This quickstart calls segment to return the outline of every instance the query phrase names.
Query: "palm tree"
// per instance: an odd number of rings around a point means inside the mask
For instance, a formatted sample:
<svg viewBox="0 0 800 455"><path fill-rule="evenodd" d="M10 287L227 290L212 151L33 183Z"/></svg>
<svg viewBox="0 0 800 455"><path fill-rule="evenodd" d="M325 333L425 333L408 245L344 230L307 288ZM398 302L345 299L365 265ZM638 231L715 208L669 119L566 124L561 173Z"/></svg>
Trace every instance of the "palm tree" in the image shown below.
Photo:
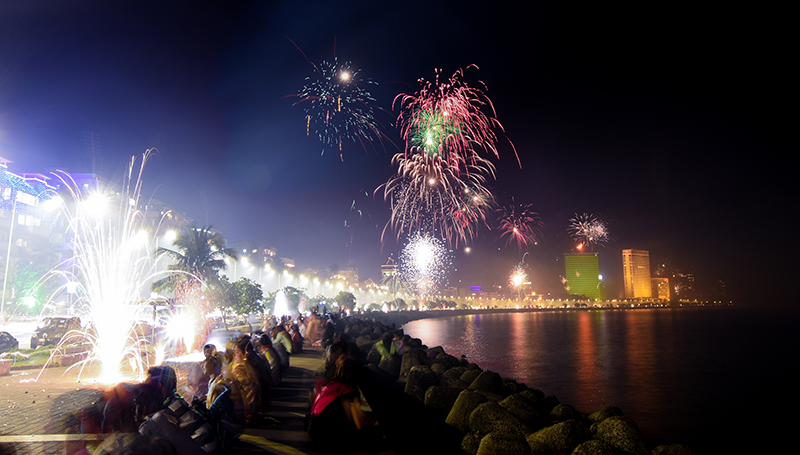
<svg viewBox="0 0 800 455"><path fill-rule="evenodd" d="M174 249L164 248L159 248L156 256L166 256L172 259L173 263L168 267L169 275L153 283L152 287L154 291L168 290L174 292L176 299L180 300L190 300L193 295L198 297L202 290L202 285L213 287L220 287L219 271L227 269L225 258L231 258L238 261L238 256L233 249L225 247L225 239L217 232L212 230L210 226L201 228L191 225L182 231L173 242Z"/></svg>

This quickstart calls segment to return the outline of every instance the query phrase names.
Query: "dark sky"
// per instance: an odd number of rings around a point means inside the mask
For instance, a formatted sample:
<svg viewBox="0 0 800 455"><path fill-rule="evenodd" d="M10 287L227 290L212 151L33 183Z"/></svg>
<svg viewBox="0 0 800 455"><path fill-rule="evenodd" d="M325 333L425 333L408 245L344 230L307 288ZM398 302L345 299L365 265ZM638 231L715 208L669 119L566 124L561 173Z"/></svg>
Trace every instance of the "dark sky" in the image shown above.
<svg viewBox="0 0 800 455"><path fill-rule="evenodd" d="M519 154L521 169L508 143L500 140L496 182L490 184L500 203L532 203L546 224L541 245L531 252L535 280L555 265L555 257L573 247L566 234L568 220L577 213L603 215L612 230L613 241L600 250L611 288L620 286L622 248L648 249L654 262L666 258L705 281L724 280L735 301L765 301L785 294L782 284L791 274L786 233L796 217L788 177L797 148L788 133L797 94L789 85L798 78L790 63L796 54L786 12L766 6L698 7L696 3L609 5L586 2L403 2L198 2L10 1L0 3L0 155L13 161L12 172L40 172L53 166L86 173L92 166L84 138L89 130L99 135L98 173L117 180L128 158L156 146L160 153L147 166L144 178L156 197L185 211L200 225L211 224L233 242L245 239L274 246L301 267L324 268L353 260L363 278L379 276L379 267L399 246L392 238L381 247L380 235L389 213L388 204L372 192L392 175L393 144L365 148L345 143L342 160L313 136L306 137L303 109L291 97L314 70L307 60L348 60L379 85L371 88L377 105L389 111L395 94L417 91L419 78L431 79L437 67L447 76L474 63L480 69L467 71L467 81L484 81L499 118ZM456 251L454 282L489 285L503 280L520 256L485 228L469 256ZM393 143L402 146L394 122L398 112L377 115Z"/></svg>

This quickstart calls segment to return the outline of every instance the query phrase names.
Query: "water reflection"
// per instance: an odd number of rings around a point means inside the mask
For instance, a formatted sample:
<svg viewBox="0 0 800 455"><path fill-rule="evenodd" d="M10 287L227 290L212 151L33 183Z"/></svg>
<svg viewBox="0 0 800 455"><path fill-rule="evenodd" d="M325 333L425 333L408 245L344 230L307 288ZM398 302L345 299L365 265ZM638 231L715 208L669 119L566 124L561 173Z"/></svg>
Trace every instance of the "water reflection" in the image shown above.
<svg viewBox="0 0 800 455"><path fill-rule="evenodd" d="M420 338L429 346L441 345L449 353L456 356L466 355L469 361L557 397L582 412L593 412L607 405L620 406L650 437L685 440L685 421L694 418L685 415L687 406L693 406L698 394L686 388L685 381L690 372L703 367L686 359L693 342L683 336L687 331L686 323L676 311L638 310L634 311L572 311L474 315L415 321L403 327L409 335Z"/></svg>

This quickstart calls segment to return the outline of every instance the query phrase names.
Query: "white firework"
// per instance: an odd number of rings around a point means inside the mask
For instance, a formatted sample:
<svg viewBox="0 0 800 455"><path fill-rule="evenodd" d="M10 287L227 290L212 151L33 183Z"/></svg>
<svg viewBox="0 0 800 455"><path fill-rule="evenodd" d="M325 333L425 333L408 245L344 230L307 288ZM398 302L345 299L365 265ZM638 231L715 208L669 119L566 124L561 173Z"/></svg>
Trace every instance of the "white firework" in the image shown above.
<svg viewBox="0 0 800 455"><path fill-rule="evenodd" d="M576 214L569 222L568 231L573 239L581 243L581 245L590 249L595 245L606 244L609 240L609 232L606 223L593 215L584 214L580 215Z"/></svg>
<svg viewBox="0 0 800 455"><path fill-rule="evenodd" d="M401 280L414 292L421 295L432 294L447 284L450 271L452 267L451 253L445 246L444 241L430 235L418 233L411 237L402 252L400 258Z"/></svg>

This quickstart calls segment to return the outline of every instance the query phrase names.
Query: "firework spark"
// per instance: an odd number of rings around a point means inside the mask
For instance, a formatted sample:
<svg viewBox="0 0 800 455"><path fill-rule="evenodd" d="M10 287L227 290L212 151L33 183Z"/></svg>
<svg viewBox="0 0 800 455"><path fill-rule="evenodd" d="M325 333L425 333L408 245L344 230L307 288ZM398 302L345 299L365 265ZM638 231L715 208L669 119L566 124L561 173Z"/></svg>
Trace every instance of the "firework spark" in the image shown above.
<svg viewBox="0 0 800 455"><path fill-rule="evenodd" d="M495 210L498 217L498 228L501 239L506 237L506 247L513 242L517 247L521 251L526 248L537 243L538 230L543 224L537 212L533 211L531 204L516 204L512 202L512 204Z"/></svg>
<svg viewBox="0 0 800 455"><path fill-rule="evenodd" d="M587 247L590 251L596 245L601 245L609 242L609 231L605 222L601 219L592 215L584 214L578 215L577 213L569 222L568 232L575 241L580 242L579 248Z"/></svg>
<svg viewBox="0 0 800 455"><path fill-rule="evenodd" d="M448 276L452 266L451 254L444 244L442 240L427 234L418 233L411 237L400 255L400 267L401 279L408 288L420 295L429 295L440 289L447 284Z"/></svg>
<svg viewBox="0 0 800 455"><path fill-rule="evenodd" d="M359 69L353 69L350 62L340 62L335 57L333 62L324 61L317 65L313 64L314 70L313 74L306 78L305 86L295 95L299 98L295 105L301 104L305 106L306 132L309 136L312 131L316 133L320 141L327 146L337 148L341 156L343 141L360 142L365 149L366 143L382 139L383 135L374 116L375 109L372 104L375 100L366 87L378 84L370 80L361 78Z"/></svg>
<svg viewBox="0 0 800 455"><path fill-rule="evenodd" d="M527 270L527 263L521 262L513 268L509 277L508 283L509 287L516 291L519 299L523 289L529 282Z"/></svg>
<svg viewBox="0 0 800 455"><path fill-rule="evenodd" d="M378 189L384 191L384 199L391 201L392 215L384 230L384 237L390 228L395 231L398 239L405 234L421 230L440 235L452 245L473 238L481 224L486 224L485 214L493 202L492 194L484 185L487 174L493 176L494 166L489 162L478 158L475 165L470 166L472 172L461 176L437 157L428 157L424 155L414 155L407 158L401 153L397 153L392 162L398 166L398 174Z"/></svg>
<svg viewBox="0 0 800 455"><path fill-rule="evenodd" d="M60 291L73 286L77 297L76 308L87 323L84 331L69 334L63 342L87 341L92 345L91 356L80 366L98 362L102 368L100 378L102 382L118 382L126 369L136 377L144 377L149 360L141 354L145 351L145 340L139 332L137 322L146 319L145 313L151 308L147 299L141 298L147 283L155 277L154 243L149 234L142 229L143 214L138 210L142 172L151 152L147 150L140 164L138 178L135 173L136 158L131 160L117 211L113 210L110 196L105 196L104 212L99 212L97 203L103 196L82 194L77 184L68 174L61 172L55 174L68 190L73 198L72 211L63 205L64 215L68 221L69 237L75 256L62 263L62 267L51 272L51 278L69 282Z"/></svg>

